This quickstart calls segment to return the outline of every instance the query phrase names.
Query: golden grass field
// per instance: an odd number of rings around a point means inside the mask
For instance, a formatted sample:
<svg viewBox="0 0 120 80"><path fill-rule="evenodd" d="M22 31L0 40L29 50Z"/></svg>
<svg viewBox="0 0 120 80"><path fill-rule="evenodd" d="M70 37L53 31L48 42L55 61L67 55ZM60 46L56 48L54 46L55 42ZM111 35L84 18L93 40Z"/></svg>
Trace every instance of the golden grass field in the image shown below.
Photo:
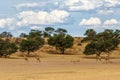
<svg viewBox="0 0 120 80"><path fill-rule="evenodd" d="M57 51L52 51L50 47L50 49L46 48L47 49L44 48L49 46L46 46L38 51L37 50L38 55L40 55L41 62L39 64L34 57L32 57L28 58L28 62L23 59L24 58L20 56L21 52L18 52L10 57L11 58L0 58L0 80L119 80L120 78L120 48L112 52L111 57L111 63L105 63L105 61L106 60L102 59L102 62L97 62L94 55L92 56L86 56L82 54L82 52L84 48L85 45L83 45L79 47L79 48L75 46L71 49L66 50L66 53L63 55L61 54ZM106 55L101 55L104 56Z"/></svg>

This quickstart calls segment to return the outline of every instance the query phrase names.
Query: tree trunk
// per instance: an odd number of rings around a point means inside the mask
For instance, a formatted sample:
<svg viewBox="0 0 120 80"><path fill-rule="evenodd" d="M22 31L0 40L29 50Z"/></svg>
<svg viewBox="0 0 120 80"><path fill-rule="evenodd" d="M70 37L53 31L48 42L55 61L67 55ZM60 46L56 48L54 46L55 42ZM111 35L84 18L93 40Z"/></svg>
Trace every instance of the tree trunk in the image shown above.
<svg viewBox="0 0 120 80"><path fill-rule="evenodd" d="M63 47L61 50L62 54L64 54L65 49Z"/></svg>
<svg viewBox="0 0 120 80"><path fill-rule="evenodd" d="M110 62L110 53L109 51L107 55L108 59L108 62Z"/></svg>

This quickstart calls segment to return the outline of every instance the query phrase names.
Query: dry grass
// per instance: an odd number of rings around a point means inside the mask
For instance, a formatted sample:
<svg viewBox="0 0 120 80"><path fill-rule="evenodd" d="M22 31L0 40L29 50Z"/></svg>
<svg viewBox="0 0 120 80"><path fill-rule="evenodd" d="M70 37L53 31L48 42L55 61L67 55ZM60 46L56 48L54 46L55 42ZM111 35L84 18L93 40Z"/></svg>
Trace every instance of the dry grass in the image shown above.
<svg viewBox="0 0 120 80"><path fill-rule="evenodd" d="M66 50L65 54L63 55L59 53L61 52L54 50L56 49L47 45L46 45L42 48L36 52L39 57L40 55L40 62L39 63L36 61L34 53L31 54L31 57L29 57L29 62L26 62L23 57L23 53L19 52L18 52L10 57L11 58L4 59L6 58L0 58L0 80L119 80L120 78L120 47L114 51L113 51L111 55L111 59L112 63L104 63L104 57L107 56L103 54L102 57L102 62L96 62L95 57L95 55L91 56L86 56L82 54L83 52L84 46L85 48L86 43L79 46L77 44L80 40L81 39L76 39L75 41L75 45L71 48Z"/></svg>

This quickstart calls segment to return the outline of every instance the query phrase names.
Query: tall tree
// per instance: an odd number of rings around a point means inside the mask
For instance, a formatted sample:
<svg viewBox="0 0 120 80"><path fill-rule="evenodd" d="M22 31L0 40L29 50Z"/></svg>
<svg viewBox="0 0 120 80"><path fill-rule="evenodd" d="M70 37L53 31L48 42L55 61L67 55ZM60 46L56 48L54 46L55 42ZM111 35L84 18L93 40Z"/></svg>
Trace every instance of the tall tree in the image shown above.
<svg viewBox="0 0 120 80"><path fill-rule="evenodd" d="M12 43L8 41L8 42L5 41L0 39L0 56L4 56L5 57L9 56L14 53L17 52L17 48L18 49L15 43Z"/></svg>
<svg viewBox="0 0 120 80"><path fill-rule="evenodd" d="M23 40L20 45L20 51L24 52L28 52L27 53L29 57L30 53L35 51L39 49L39 43L38 45L37 41L28 39L29 40Z"/></svg>
<svg viewBox="0 0 120 80"><path fill-rule="evenodd" d="M119 36L118 32L119 34L119 32L118 30L116 34L116 30L115 32L112 30L107 29L105 30L104 31L97 34L96 34L95 38L91 40L89 44L85 47L84 54L88 55L95 54L96 54L96 58L99 58L102 52L106 52L108 56L108 60L110 56L110 52L114 50L114 49L118 47L119 43L119 39L115 36Z"/></svg>
<svg viewBox="0 0 120 80"><path fill-rule="evenodd" d="M61 52L63 55L65 51L68 47L69 48L73 46L73 42L74 40L72 36L64 34L55 34L55 35L51 37L48 39L48 43L49 45L57 47Z"/></svg>

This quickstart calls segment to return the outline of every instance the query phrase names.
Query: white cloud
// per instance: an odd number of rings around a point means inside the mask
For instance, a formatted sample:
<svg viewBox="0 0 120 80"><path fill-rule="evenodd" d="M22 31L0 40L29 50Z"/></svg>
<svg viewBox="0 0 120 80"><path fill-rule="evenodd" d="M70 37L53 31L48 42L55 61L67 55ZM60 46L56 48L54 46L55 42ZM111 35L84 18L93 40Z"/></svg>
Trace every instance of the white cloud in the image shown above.
<svg viewBox="0 0 120 80"><path fill-rule="evenodd" d="M16 24L19 26L28 25L50 25L58 23L64 23L64 22L69 15L69 13L63 10L54 10L49 13L45 11L33 12L35 11L24 11L18 14L18 17L20 21Z"/></svg>
<svg viewBox="0 0 120 80"><path fill-rule="evenodd" d="M115 12L112 10L98 10L97 13L100 14L111 14Z"/></svg>
<svg viewBox="0 0 120 80"><path fill-rule="evenodd" d="M85 25L92 26L97 25L101 25L101 20L99 18L95 17L91 17L90 19L83 19L80 23L80 25Z"/></svg>
<svg viewBox="0 0 120 80"><path fill-rule="evenodd" d="M110 19L112 20L106 20L104 23L104 25L114 25L119 23L120 22L115 19Z"/></svg>
<svg viewBox="0 0 120 80"><path fill-rule="evenodd" d="M113 19L102 21L98 18L96 17L92 17L89 19L82 19L82 20L79 25L82 26L84 26L90 28L97 28L95 29L99 28L112 29L120 29L119 24L120 26L120 21L115 19Z"/></svg>
<svg viewBox="0 0 120 80"><path fill-rule="evenodd" d="M31 26L30 29L34 29L32 30L37 29L43 29L43 27L37 26Z"/></svg>
<svg viewBox="0 0 120 80"><path fill-rule="evenodd" d="M108 7L115 7L116 5L120 5L120 0L104 0L105 6Z"/></svg>
<svg viewBox="0 0 120 80"><path fill-rule="evenodd" d="M24 8L24 7L31 8L40 6L38 3L34 2L32 3L25 3L16 5L16 7L17 9Z"/></svg>
<svg viewBox="0 0 120 80"><path fill-rule="evenodd" d="M70 10L74 11L79 10L92 10L101 6L102 5L102 1L100 0L68 0L64 1L61 5L62 7L66 7Z"/></svg>
<svg viewBox="0 0 120 80"><path fill-rule="evenodd" d="M99 10L103 9L107 7L114 7L118 5L120 5L120 0L66 0L62 1L62 2L60 6L61 8L66 9L72 11L80 11L84 10L85 11L99 9Z"/></svg>
<svg viewBox="0 0 120 80"><path fill-rule="evenodd" d="M0 28L4 28L4 26L6 23L7 22L3 19L0 19Z"/></svg>
<svg viewBox="0 0 120 80"><path fill-rule="evenodd" d="M15 20L14 18L7 18L5 19L0 19L0 28L5 28L6 26L10 27L8 28L11 29L13 24Z"/></svg>

